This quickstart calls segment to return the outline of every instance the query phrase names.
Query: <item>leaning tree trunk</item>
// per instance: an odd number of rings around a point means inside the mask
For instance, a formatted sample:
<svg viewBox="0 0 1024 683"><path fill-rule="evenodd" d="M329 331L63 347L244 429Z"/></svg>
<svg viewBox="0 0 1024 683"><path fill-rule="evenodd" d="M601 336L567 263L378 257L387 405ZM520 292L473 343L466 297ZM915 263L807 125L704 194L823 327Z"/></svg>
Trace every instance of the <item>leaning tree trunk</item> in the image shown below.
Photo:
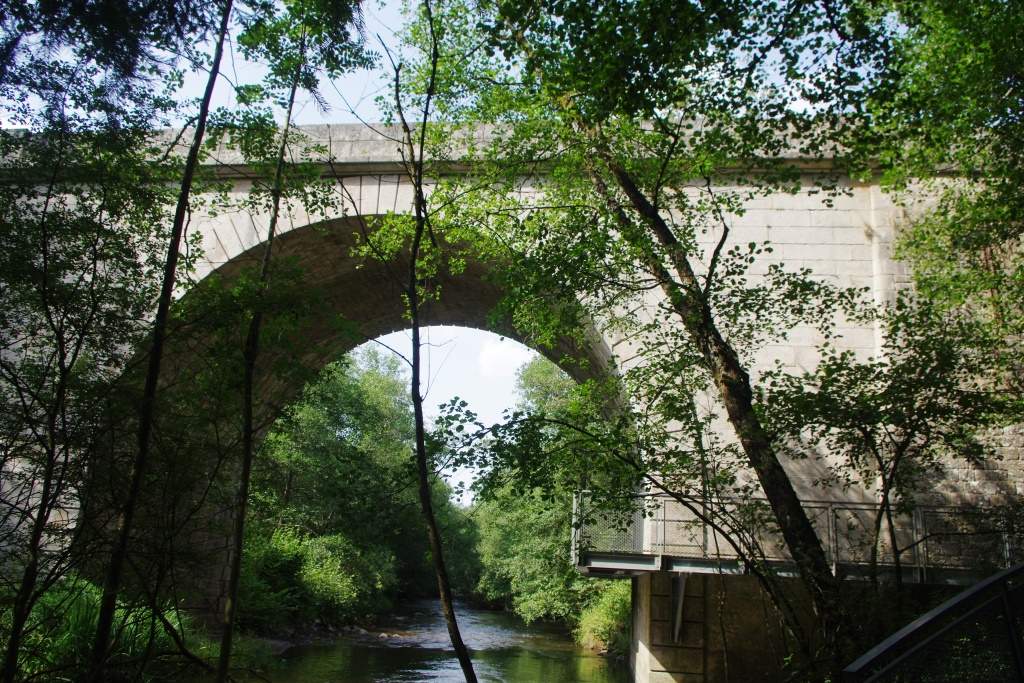
<svg viewBox="0 0 1024 683"><path fill-rule="evenodd" d="M423 399L420 393L420 348L419 309L415 287L415 265L412 266L412 293L409 298L412 327L412 369L411 392L414 408L417 474L418 478L418 491L421 510L426 526L442 609L452 644L467 682L476 683L477 679L467 647L462 639L453 604L453 598L443 553L442 543L433 510L428 462L426 450L423 408Z"/></svg>
<svg viewBox="0 0 1024 683"><path fill-rule="evenodd" d="M703 289L675 234L630 175L597 140L599 155L649 234L641 236L627 226L622 235L646 255L646 265L659 281L673 311L677 314L689 335L698 345L731 424L767 499L819 619L825 646L831 659L830 667L838 671L843 620L838 586L819 539L802 506L790 479L778 458L770 439L754 410L750 379L736 352L720 333ZM646 247L647 236L652 237L668 256L675 278L671 275L659 256Z"/></svg>
<svg viewBox="0 0 1024 683"><path fill-rule="evenodd" d="M197 168L214 89L219 71L232 8L232 0L225 0L209 75L201 103L194 136L186 160L164 267L162 286L153 327L146 378L140 405L138 445L126 498L117 520L117 535L105 579L90 663L89 680L93 683L103 683L109 644L116 606L136 510L149 459L157 389L171 302L175 285L180 246L188 212L192 182Z"/></svg>
<svg viewBox="0 0 1024 683"><path fill-rule="evenodd" d="M405 116L402 106L399 67L395 67L394 93L396 108L403 132L404 161L414 188L414 232L411 246L408 279L405 287L412 330L412 374L410 391L414 409L415 431L415 455L417 468L419 501L427 531L442 609L451 641L467 683L476 683L477 679L467 647L462 639L453 604L452 592L444 559L442 543L433 509L425 434L423 407L423 398L420 392L421 362L420 331L420 276L418 269L422 243L429 226L429 216L424 187L424 178L426 131L437 82L438 63L440 55L430 0L422 0L431 43L430 67L422 118L416 140Z"/></svg>
<svg viewBox="0 0 1024 683"><path fill-rule="evenodd" d="M418 492L421 510L427 530L433 563L443 612L451 641L467 683L476 683L477 679L467 647L462 639L453 604L453 598L444 557L442 544L433 509L430 482L430 471L426 449L423 407L423 398L420 392L421 362L420 329L420 301L418 263L419 254L427 224L426 203L423 187L422 140L414 163L415 209L415 231L412 243L407 293L412 334L412 360L411 396L414 409L415 431L415 452L418 480ZM406 126L408 146L412 150L411 130Z"/></svg>
<svg viewBox="0 0 1024 683"><path fill-rule="evenodd" d="M244 350L242 464L235 508L234 536L227 594L222 615L222 633L218 664L217 681L221 683L228 681L242 557L249 488L255 449L255 432L253 412L255 375L263 316L260 303L268 285L273 249L280 209L286 153L292 114L299 83L299 78L304 60L300 56L291 86L287 103L284 128L277 154L275 171L271 191L272 203L268 229L268 235L264 250L258 284L260 291L247 333Z"/></svg>

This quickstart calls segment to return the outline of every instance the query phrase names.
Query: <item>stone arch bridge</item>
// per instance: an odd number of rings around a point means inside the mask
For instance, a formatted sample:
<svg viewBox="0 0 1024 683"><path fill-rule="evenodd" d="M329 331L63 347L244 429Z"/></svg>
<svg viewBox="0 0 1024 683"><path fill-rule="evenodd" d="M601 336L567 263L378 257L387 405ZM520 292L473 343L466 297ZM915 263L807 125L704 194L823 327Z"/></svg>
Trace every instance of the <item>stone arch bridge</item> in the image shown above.
<svg viewBox="0 0 1024 683"><path fill-rule="evenodd" d="M285 354L261 356L260 393L267 422L296 395L313 372L362 342L407 326L400 290L387 264L370 265L351 256L358 232L377 215L411 210L413 193L394 140L364 126L306 126L302 132L327 151L323 172L336 178L340 202L336 215L310 215L296 206L282 218L276 258L297 266L297 286L316 293L316 306L301 322L300 343ZM732 619L734 653L737 639L751 642L750 660L759 665L765 639L779 638L779 633L743 612L742 605L761 600L755 584L741 576L726 580L711 575L743 572L742 564L684 509L667 498L650 497L648 518L639 518L625 534L584 524L573 541L581 572L632 577L634 584L634 643L631 658L638 681L718 680L720 676L725 632L713 624ZM775 252L753 266L756 274L775 261L806 268L841 286L867 287L877 302L889 301L908 280L905 266L892 258L893 237L906 213L877 184L841 179L847 192L828 203L812 192L817 171L807 168L802 181L809 192L773 195L750 202L744 215L731 217L731 238L736 245L771 240ZM212 447L230 452L232 439L206 436L157 444L167 456L155 488L174 482L185 494L183 503L156 506L164 528L192 530L189 545L199 561L227 545L226 525L195 524L199 509L218 502L204 483L223 475L195 455ZM189 230L203 246L195 277L200 282L231 278L261 257L269 217L241 209L204 213L200 208L192 217ZM864 560L842 530L866 527L867 492L828 493L813 485L820 473L812 461L786 463L792 478L818 528L836 569L854 573ZM444 282L444 296L429 308L424 324L476 327L520 339L515 330L492 315L502 295L484 263L469 263L464 274ZM187 397L199 386L217 385L217 370L196 363L197 348L187 341L171 345L166 383L185 390L165 406L165 418L183 422L209 418L210 402ZM968 579L962 559L937 545L930 559L923 551L929 530L948 522L946 507L902 521L906 543L919 547L905 567L908 578L930 581L960 581ZM1024 487L1024 473L1011 467L989 472L965 466L953 469L936 487L938 503L965 505L989 495L1017 495ZM578 376L602 372L611 361L623 367L636 360L636 344L596 323L584 347L566 341L546 354L555 357L570 355L586 361L573 367ZM752 367L753 375L777 361L797 371L816 364L818 338L812 331L797 329L786 344L766 347ZM254 176L232 150L222 149L213 154L212 171L230 186L229 194L241 199L253 188ZM880 332L872 327L843 327L841 344L865 356L879 351ZM212 324L213 336L233 334L230 320ZM1011 560L1008 539L998 538L999 562ZM730 661L734 678L743 669L742 645ZM773 559L786 571L786 554L778 548ZM231 420L230 399L219 408Z"/></svg>

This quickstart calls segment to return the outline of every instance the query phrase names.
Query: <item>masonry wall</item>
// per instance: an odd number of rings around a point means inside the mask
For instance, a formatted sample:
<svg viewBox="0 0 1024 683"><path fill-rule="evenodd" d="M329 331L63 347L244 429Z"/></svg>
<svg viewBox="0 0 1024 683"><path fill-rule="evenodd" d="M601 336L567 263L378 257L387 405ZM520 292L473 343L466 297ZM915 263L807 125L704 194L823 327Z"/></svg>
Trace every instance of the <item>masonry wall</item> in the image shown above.
<svg viewBox="0 0 1024 683"><path fill-rule="evenodd" d="M788 270L808 268L814 278L841 287L864 287L870 300L880 304L891 301L898 290L910 286L907 267L892 257L894 242L902 225L929 205L924 194L912 204L899 204L875 183L823 177L822 172L807 170L800 180L803 192L776 193L747 200L744 213L726 216L730 246L769 242L773 250L759 257L750 270L750 280L755 283L772 265L781 264ZM325 125L302 127L310 142L327 150L323 172L336 175L336 204L315 215L293 206L281 222L282 235L314 225L326 226L346 217L370 217L391 212L409 212L412 202L412 186L401 171L400 158L393 141L362 125ZM980 468L962 463L950 463L949 476L936 481L928 502L960 504L975 497L1014 496L1024 491L1024 468L1019 459L1024 440L1019 429L992 435L1000 458ZM237 259L262 242L269 221L266 213L226 209L208 214L197 208L192 225L200 234L204 254L196 272L199 279ZM820 358L816 348L824 339L811 327L796 327L782 340L773 341L743 359L756 383L759 374L777 362L794 373L813 369ZM806 499L871 499L871 494L853 489L829 493L816 485L826 470L828 454L785 464L799 494ZM853 325L839 320L837 346L865 357L878 353L882 339L878 327ZM605 346L622 369L641 362L639 341L597 321L598 346ZM216 152L217 173L233 183L229 194L241 200L253 184L237 152L225 148ZM382 294L364 272L327 295L343 296L352 301L372 301ZM659 290L651 290L630 304L652 321L661 319ZM346 259L351 263L331 267L352 270L351 236L340 235L338 245L323 251L336 264ZM468 287L464 303L448 295L446 305L469 310L480 305ZM697 239L704 250L709 253L721 233L712 227ZM840 192L828 197L817 185L820 179L835 181ZM720 178L717 188L719 194L741 189ZM524 197L536 196L538 191L526 182L519 194ZM731 429L721 420L716 429L730 439ZM482 128L475 133L478 143L486 140L489 130ZM368 333L383 333L383 326L363 325ZM699 400L712 409L716 400L708 395ZM696 185L686 190L696 195L703 189Z"/></svg>
<svg viewBox="0 0 1024 683"><path fill-rule="evenodd" d="M805 192L759 197L749 202L744 213L727 217L731 245L770 241L774 250L757 260L750 273L755 281L773 264L784 264L788 269L809 268L815 278L843 287L864 287L875 303L889 302L900 288L908 286L907 267L892 258L892 246L900 227L915 209L898 205L875 184L839 179L843 192L830 200L815 191L818 176L808 170L802 179ZM291 232L297 245L306 227L339 225L340 219L410 211L413 188L401 172L395 144L362 126L321 126L304 129L313 143L322 144L336 160L324 172L336 175L338 204L325 214L310 215L299 207L282 221L285 245ZM991 435L1000 458L980 466L950 462L945 475L937 478L925 503L967 505L1003 501L1024 493L1024 429L1010 429ZM338 232L314 247L335 262L313 274L330 301L366 304L350 314L367 337L382 333L397 322L381 316L379 276L355 266L351 257L352 240ZM266 232L267 215L228 210L203 216L198 210L192 224L200 232L205 255L198 269L200 278L244 256L246 251L259 245ZM817 345L823 340L812 328L797 327L784 340L771 343L744 359L756 383L759 373L777 362L794 373L813 369L818 361ZM872 500L873 491L856 488L828 491L817 485L828 463L828 455L784 463L799 494L806 499ZM447 321L454 325L482 319L497 293L467 286L460 294L446 284ZM687 659L677 643L667 644L659 639L664 617L650 614L646 621L651 644L632 653L638 665L653 661L673 667ZM607 349L623 369L641 361L638 341L596 322L598 338L593 347ZM864 357L877 353L881 342L880 331L872 326L856 326L839 321L840 346ZM229 149L218 153L222 176L233 181L233 194L241 198L248 191L252 182L234 168L239 161ZM315 354L345 346L333 338L312 347L300 361L311 367L327 359ZM652 290L634 304L651 320L658 320L660 293ZM650 596L665 597L659 578L652 585L637 580L637 596L648 595L649 610L662 610ZM714 656L697 671L680 672L693 676L714 670ZM712 247L718 235L712 231L703 237L703 247ZM686 591L698 591L701 581L688 581ZM732 432L722 421L717 427L724 436ZM733 592L742 596L745 584L740 580ZM716 402L711 396L698 398L710 407ZM683 601L693 611L701 600Z"/></svg>
<svg viewBox="0 0 1024 683"><path fill-rule="evenodd" d="M685 575L656 572L635 577L634 632L640 641L635 644L634 674L636 683L710 683L774 681L784 680L787 660L799 660L799 655L784 635L781 625L768 599L753 576ZM809 614L809 607L796 583L786 582L796 606Z"/></svg>

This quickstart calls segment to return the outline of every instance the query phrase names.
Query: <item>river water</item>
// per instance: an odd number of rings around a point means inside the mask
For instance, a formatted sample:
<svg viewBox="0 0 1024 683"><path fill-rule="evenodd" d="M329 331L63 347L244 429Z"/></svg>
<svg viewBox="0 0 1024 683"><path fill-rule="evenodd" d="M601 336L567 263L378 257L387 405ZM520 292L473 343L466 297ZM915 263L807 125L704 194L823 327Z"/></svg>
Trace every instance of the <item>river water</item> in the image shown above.
<svg viewBox="0 0 1024 683"><path fill-rule="evenodd" d="M268 680L274 683L367 683L435 681L454 682L464 680L449 642L446 626L436 601L419 601L407 605L370 632L354 633L327 644L309 645L291 648L252 680ZM478 610L458 604L457 613L463 637L471 651L479 680L508 683L624 683L629 680L628 668L624 663L596 655L576 646L565 631L549 625L527 625L508 613Z"/></svg>

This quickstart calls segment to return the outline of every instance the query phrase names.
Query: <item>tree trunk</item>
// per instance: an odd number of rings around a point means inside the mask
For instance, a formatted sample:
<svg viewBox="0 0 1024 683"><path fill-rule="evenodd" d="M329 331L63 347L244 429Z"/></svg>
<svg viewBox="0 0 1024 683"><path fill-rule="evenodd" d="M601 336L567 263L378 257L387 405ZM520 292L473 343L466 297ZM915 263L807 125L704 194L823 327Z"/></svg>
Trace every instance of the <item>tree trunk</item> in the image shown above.
<svg viewBox="0 0 1024 683"><path fill-rule="evenodd" d="M199 112L194 135L186 160L165 263L161 291L154 323L145 384L140 405L138 445L129 487L123 507L118 516L117 535L105 579L97 626L91 655L89 680L93 683L102 683L105 679L105 668L116 605L136 509L148 463L156 397L169 312L175 284L180 245L187 217L192 182L197 167L213 93L219 71L232 8L232 0L225 0L215 50Z"/></svg>
<svg viewBox="0 0 1024 683"><path fill-rule="evenodd" d="M879 545L881 534L881 529L884 513L884 501L875 512L872 533L872 544L869 557L870 579L874 590L877 592L879 583L878 576L878 563Z"/></svg>
<svg viewBox="0 0 1024 683"><path fill-rule="evenodd" d="M263 315L259 302L268 285L272 253L280 209L286 151L291 119L303 62L300 57L289 93L284 128L277 155L275 173L271 190L272 204L266 244L264 250L259 279L260 295L257 299L257 309L253 312L246 338L244 354L242 466L237 496L233 546L227 594L223 610L221 648L219 654L217 678L218 683L224 683L228 680L242 556L250 479L255 448L255 433L253 413L255 374Z"/></svg>
<svg viewBox="0 0 1024 683"><path fill-rule="evenodd" d="M884 500L884 507L888 531L892 548L895 577L897 591L901 592L903 587L902 564L900 556L901 552L899 547L891 501L889 495L888 491Z"/></svg>
<svg viewBox="0 0 1024 683"><path fill-rule="evenodd" d="M442 544L432 506L428 462L425 443L423 400L420 394L420 340L416 294L409 297L412 320L412 371L411 392L414 406L416 451L419 501L427 531L442 609L451 641L467 683L476 683L477 679L468 650L461 637L453 604L452 594L443 554Z"/></svg>
<svg viewBox="0 0 1024 683"><path fill-rule="evenodd" d="M653 238L667 253L677 279L671 277L658 256L647 250L643 237L624 231L624 237L646 255L648 267L659 281L673 309L689 334L699 346L732 426L767 499L819 618L825 646L832 660L831 667L838 670L839 662L840 630L843 624L838 587L820 541L753 407L753 395L749 377L735 351L717 329L712 312L698 280L683 250L671 229L625 169L597 142L599 154Z"/></svg>
<svg viewBox="0 0 1024 683"><path fill-rule="evenodd" d="M418 257L426 227L426 201L423 191L422 144L419 153L414 153L415 219L416 223L410 256L410 266L407 293L412 331L412 374L410 391L414 409L415 431L415 451L418 479L418 492L421 510L427 530L433 563L443 612L451 641L467 683L476 683L477 679L468 650L462 639L453 604L453 599L444 558L442 544L433 510L430 486L430 474L426 449L423 407L423 398L420 392L421 362ZM413 150L411 131L405 126L409 150Z"/></svg>
<svg viewBox="0 0 1024 683"><path fill-rule="evenodd" d="M412 335L412 374L410 391L414 409L415 431L415 451L418 479L418 491L421 510L427 530L442 608L451 641L467 683L476 683L477 679L468 650L462 640L454 608L441 540L433 510L431 495L423 410L423 398L420 393L421 359L420 334L420 311L418 261L423 238L428 229L429 217L424 189L424 151L431 104L436 89L439 54L438 44L430 0L422 0L431 42L430 67L422 118L416 142L402 107L399 66L395 66L394 94L397 113L403 130L404 160L414 188L414 233L411 246L408 279L406 286Z"/></svg>

